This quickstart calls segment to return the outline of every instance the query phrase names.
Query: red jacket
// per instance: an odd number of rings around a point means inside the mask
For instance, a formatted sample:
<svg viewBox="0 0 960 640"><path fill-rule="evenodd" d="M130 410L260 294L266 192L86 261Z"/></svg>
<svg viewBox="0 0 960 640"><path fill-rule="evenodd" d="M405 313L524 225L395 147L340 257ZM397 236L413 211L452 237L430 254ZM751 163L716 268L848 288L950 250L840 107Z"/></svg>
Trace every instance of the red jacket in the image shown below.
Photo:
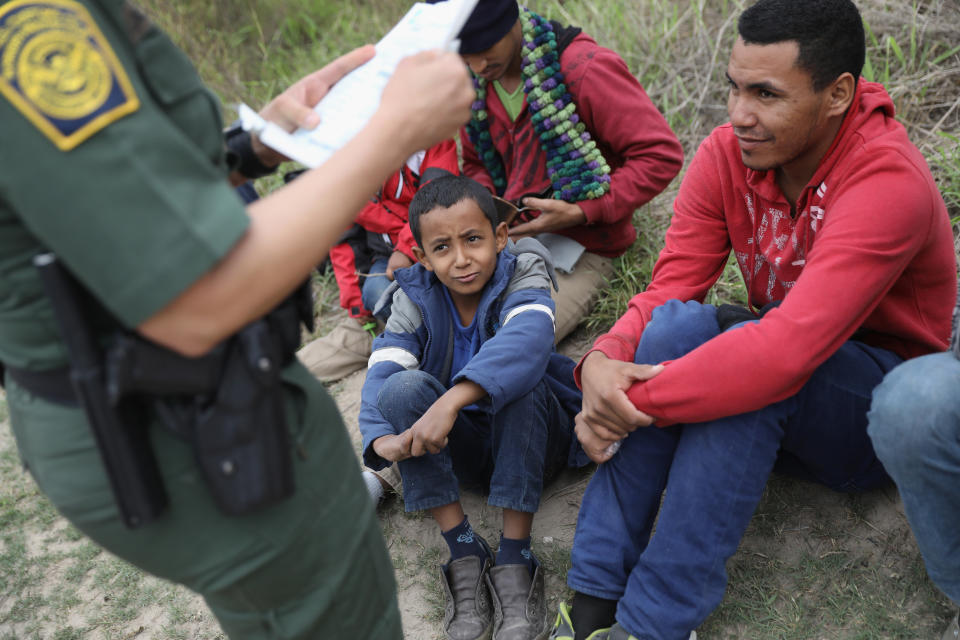
<svg viewBox="0 0 960 640"><path fill-rule="evenodd" d="M653 309L669 299L702 301L723 270L729 252L733 249L754 307L779 299L784 301L756 323L722 334L682 357L667 363L663 372L647 382L634 383L627 394L639 409L657 418L660 425L678 422L698 422L755 410L796 394L814 371L859 329L858 339L908 358L946 348L952 310L956 296L956 263L952 233L946 208L924 159L894 117L893 103L881 85L860 81L855 99L837 136L796 205L795 220L772 171L758 172L745 168L730 124L717 128L701 145L682 183L666 238L648 289L632 298L627 312L593 346L612 358L631 362L640 337Z"/></svg>
<svg viewBox="0 0 960 640"><path fill-rule="evenodd" d="M578 113L612 169L611 191L601 198L577 202L586 214L587 223L561 232L583 244L587 250L609 257L621 255L637 239L632 220L634 211L660 193L680 171L683 159L682 148L666 121L617 54L596 44L592 38L582 33L575 37L561 55L561 67ZM504 198L514 200L528 194L541 192L550 184L546 164L546 155L542 152L526 101L516 121L511 121L492 86L486 96L493 144L503 160L507 182ZM463 149L464 173L494 191L493 183L463 127L460 134Z"/></svg>
<svg viewBox="0 0 960 640"><path fill-rule="evenodd" d="M393 251L400 251L412 260L416 260L411 248L416 245L408 223L408 207L420 184L420 175L428 168L443 169L455 174L459 174L456 144L453 138L442 142L427 150L419 164L410 161L389 177L379 191L356 217L355 224L338 244L332 248L329 255L339 289L341 307L348 311L351 317L372 316L371 312L363 307L359 272L367 273L373 260L379 257L388 258Z"/></svg>

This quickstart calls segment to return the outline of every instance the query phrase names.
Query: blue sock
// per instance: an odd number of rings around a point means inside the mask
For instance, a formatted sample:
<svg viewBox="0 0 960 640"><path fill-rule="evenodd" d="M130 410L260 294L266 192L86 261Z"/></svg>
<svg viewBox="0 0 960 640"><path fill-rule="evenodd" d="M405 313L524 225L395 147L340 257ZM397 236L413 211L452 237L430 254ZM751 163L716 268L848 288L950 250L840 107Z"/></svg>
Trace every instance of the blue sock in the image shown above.
<svg viewBox="0 0 960 640"><path fill-rule="evenodd" d="M464 557L473 555L483 558L488 556L486 549L480 541L480 537L474 531L465 516L463 521L459 525L448 531L441 533L448 545L451 556L450 561Z"/></svg>
<svg viewBox="0 0 960 640"><path fill-rule="evenodd" d="M533 556L530 548L531 544L531 538L519 539L514 539L501 537L499 548L497 552L496 561L497 566L508 564L525 564L532 575L533 572Z"/></svg>

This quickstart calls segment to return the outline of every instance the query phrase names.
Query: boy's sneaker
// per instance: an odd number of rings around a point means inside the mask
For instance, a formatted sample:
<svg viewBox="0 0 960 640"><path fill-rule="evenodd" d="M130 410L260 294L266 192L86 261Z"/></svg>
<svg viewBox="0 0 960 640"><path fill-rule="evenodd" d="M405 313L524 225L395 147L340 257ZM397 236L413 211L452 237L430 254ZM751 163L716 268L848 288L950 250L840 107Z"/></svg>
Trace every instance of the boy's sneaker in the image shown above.
<svg viewBox="0 0 960 640"><path fill-rule="evenodd" d="M493 640L544 640L549 632L547 621L543 573L537 558L533 556L534 573L532 577L526 564L507 564L493 567L490 571L488 581L494 607Z"/></svg>
<svg viewBox="0 0 960 640"><path fill-rule="evenodd" d="M958 612L953 618L943 634L941 640L956 640L960 639L960 619L958 619L960 612Z"/></svg>
<svg viewBox="0 0 960 640"><path fill-rule="evenodd" d="M485 540L478 535L477 537L487 551L487 557L468 556L454 560L440 567L441 580L445 592L446 600L444 620L444 629L449 640L488 640L492 629L493 617L487 579L493 556Z"/></svg>
<svg viewBox="0 0 960 640"><path fill-rule="evenodd" d="M384 496L384 489L377 475L373 472L369 470L364 470L362 473L362 479L374 505L378 505L380 501Z"/></svg>

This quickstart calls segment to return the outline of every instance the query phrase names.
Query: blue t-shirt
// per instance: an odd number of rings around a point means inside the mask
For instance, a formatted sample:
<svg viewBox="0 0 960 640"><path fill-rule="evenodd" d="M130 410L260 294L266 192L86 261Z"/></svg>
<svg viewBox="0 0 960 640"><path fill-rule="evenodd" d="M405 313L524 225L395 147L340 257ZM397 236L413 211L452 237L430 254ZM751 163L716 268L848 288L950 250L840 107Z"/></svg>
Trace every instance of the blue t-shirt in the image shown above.
<svg viewBox="0 0 960 640"><path fill-rule="evenodd" d="M455 377L469 362L480 349L480 334L475 315L470 325L466 327L462 326L458 312L448 290L444 287L443 292L453 319L453 353L450 380L446 381L448 388Z"/></svg>

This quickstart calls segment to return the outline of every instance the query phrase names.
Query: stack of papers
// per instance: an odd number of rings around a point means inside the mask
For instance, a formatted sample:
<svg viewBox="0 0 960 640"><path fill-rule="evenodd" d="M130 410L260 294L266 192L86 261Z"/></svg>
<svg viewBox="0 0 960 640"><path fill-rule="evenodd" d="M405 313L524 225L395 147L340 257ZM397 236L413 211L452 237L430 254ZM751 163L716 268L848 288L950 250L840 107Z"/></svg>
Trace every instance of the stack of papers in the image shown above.
<svg viewBox="0 0 960 640"><path fill-rule="evenodd" d="M400 60L413 54L432 49L458 50L457 36L479 0L448 0L436 4L416 3L377 45L374 58L339 81L315 108L322 122L314 131L299 130L290 135L278 126L263 119L252 108L242 104L238 107L241 124L248 131L256 132L263 143L290 158L312 168L320 165L358 133L377 110L383 90Z"/></svg>

